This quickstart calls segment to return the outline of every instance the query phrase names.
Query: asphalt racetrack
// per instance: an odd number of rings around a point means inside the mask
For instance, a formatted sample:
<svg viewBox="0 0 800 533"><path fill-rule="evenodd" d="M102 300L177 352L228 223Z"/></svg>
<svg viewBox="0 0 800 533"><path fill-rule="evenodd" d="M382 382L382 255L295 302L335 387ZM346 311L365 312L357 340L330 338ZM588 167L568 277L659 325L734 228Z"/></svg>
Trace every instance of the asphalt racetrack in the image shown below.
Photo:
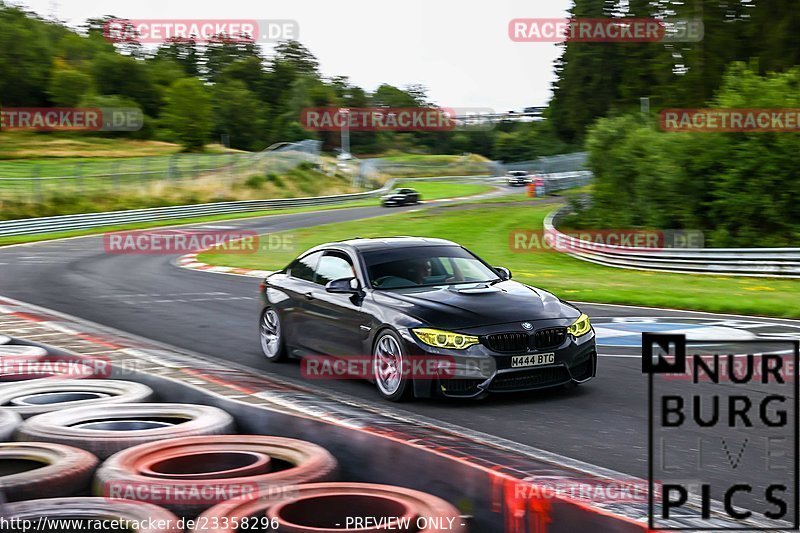
<svg viewBox="0 0 800 533"><path fill-rule="evenodd" d="M642 373L640 342L641 331L682 331L692 338L718 338L798 337L800 322L596 304L578 304L592 317L598 336L600 358L597 378L575 389L493 396L481 401L418 400L398 405L382 402L369 382L342 380L305 382L308 386L413 413L643 478L647 476L647 379ZM173 264L176 256L154 255L112 255L104 252L102 235L64 240L0 248L0 295L39 305L225 361L230 361L289 379L302 380L299 363L270 364L261 355L257 333L259 279L180 269ZM282 215L198 225L253 230L265 233L387 214L387 210L376 206ZM751 475L746 464L737 475Z"/></svg>

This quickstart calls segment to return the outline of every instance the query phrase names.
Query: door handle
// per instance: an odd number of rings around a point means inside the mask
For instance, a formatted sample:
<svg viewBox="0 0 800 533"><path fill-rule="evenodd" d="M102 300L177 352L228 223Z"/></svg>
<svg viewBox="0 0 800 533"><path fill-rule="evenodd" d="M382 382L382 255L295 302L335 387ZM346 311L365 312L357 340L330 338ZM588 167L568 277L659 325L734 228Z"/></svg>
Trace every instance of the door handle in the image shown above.
<svg viewBox="0 0 800 533"><path fill-rule="evenodd" d="M314 298L314 296L313 292L306 292L305 295L306 299L311 300L315 299Z"/></svg>

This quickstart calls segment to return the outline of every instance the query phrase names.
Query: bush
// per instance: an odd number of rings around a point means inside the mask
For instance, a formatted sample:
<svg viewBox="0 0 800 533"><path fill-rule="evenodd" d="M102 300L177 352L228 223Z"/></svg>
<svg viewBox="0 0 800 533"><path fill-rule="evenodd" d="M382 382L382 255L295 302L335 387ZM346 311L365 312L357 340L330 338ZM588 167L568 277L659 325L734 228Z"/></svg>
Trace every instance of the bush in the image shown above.
<svg viewBox="0 0 800 533"><path fill-rule="evenodd" d="M255 175L250 177L245 181L244 185L249 188L254 189L260 189L266 183L267 179L264 175Z"/></svg>
<svg viewBox="0 0 800 533"><path fill-rule="evenodd" d="M163 126L176 134L176 141L183 145L186 151L202 151L209 138L212 128L212 110L210 98L202 82L195 78L183 78L174 82L167 91L165 108L162 114L161 121Z"/></svg>
<svg viewBox="0 0 800 533"><path fill-rule="evenodd" d="M800 232L800 169L796 162L796 155L800 150L800 135L796 133L680 133L658 131L654 117L648 120L637 114L600 119L590 130L587 140L589 164L596 177L591 206L570 218L568 223L585 227L687 229L705 229L707 246L795 246ZM761 76L743 64L734 64L726 75L722 87L710 107L731 108L800 108L800 67L784 73Z"/></svg>

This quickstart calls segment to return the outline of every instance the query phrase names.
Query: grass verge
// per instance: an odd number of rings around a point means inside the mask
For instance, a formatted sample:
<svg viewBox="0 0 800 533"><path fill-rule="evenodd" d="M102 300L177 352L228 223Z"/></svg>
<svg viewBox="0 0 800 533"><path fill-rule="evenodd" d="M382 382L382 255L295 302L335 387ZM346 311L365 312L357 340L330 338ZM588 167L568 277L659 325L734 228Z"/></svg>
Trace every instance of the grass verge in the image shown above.
<svg viewBox="0 0 800 533"><path fill-rule="evenodd" d="M283 214L290 214L324 210L374 206L378 204L378 198L371 198L321 206L314 206L279 209L273 209L243 213L237 213L170 220L163 220L80 230L58 232L35 235L26 235L7 237L0 237L0 246L98 234L115 231L143 229L166 226L202 223ZM424 199L430 200L482 194L491 190L491 186L481 183L427 182L414 182L413 187L418 190Z"/></svg>
<svg viewBox="0 0 800 533"><path fill-rule="evenodd" d="M517 253L509 245L509 235L516 229L541 229L543 219L553 206L529 206L499 205L495 207L480 206L465 210L463 206L392 215L363 221L339 223L291 231L296 249L292 251L267 251L249 255L230 255L205 252L199 260L210 264L269 270L281 268L300 252L317 244L359 236L364 237L411 235L445 238L458 242L480 255L492 264L510 268L518 281L535 285L551 291L566 299L611 303L790 318L800 318L800 280L674 274L617 269L584 262L556 252Z"/></svg>

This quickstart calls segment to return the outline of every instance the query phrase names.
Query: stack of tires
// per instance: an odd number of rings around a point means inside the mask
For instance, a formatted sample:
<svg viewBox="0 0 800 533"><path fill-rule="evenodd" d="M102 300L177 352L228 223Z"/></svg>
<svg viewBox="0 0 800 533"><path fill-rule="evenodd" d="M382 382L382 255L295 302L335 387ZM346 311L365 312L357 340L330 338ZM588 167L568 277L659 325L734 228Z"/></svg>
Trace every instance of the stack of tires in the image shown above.
<svg viewBox="0 0 800 533"><path fill-rule="evenodd" d="M39 372L5 372L7 382L0 384L0 504L0 517L17 522L64 519L107 523L116 519L122 525L120 529L151 533L188 531L229 532L246 529L302 532L340 530L361 516L384 517L384 526L399 520L413 521L403 531L465 531L455 508L437 497L408 489L379 485L338 482L338 461L325 449L307 441L263 435L238 435L233 417L218 407L175 403L156 403L153 389L135 382L104 379L65 379ZM0 346L0 358L47 358L46 349L15 349L7 343Z"/></svg>
<svg viewBox="0 0 800 533"><path fill-rule="evenodd" d="M96 358L63 357L50 355L46 349L39 346L15 344L9 337L0 335L0 384L4 385L10 383L33 383L51 379L84 379L96 377L97 370L106 366L98 364L102 361Z"/></svg>

